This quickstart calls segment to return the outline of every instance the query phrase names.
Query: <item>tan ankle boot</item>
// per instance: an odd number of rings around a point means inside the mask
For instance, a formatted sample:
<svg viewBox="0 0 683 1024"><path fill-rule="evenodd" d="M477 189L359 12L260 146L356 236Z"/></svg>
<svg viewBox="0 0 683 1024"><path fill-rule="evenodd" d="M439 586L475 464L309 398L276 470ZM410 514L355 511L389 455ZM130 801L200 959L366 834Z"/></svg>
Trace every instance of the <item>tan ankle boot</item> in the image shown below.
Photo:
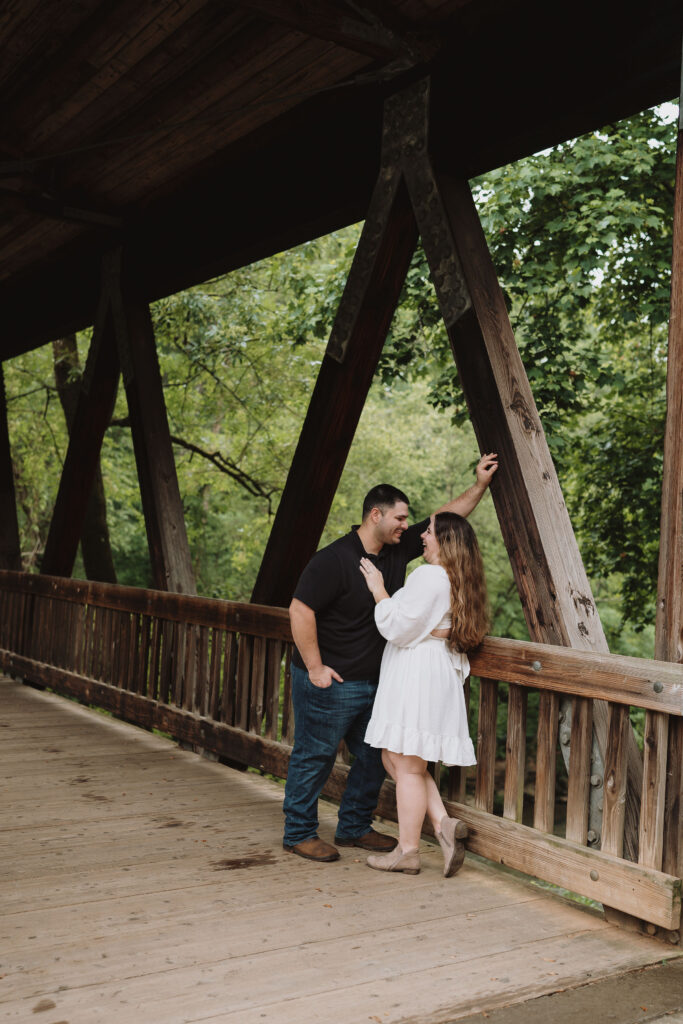
<svg viewBox="0 0 683 1024"><path fill-rule="evenodd" d="M366 861L367 865L377 870L387 871L402 872L408 874L419 874L421 865L419 851L412 851L404 853L398 845L394 850L389 853L382 855L370 855Z"/></svg>
<svg viewBox="0 0 683 1024"><path fill-rule="evenodd" d="M467 826L461 820L445 816L440 823L441 831L436 834L444 856L444 877L452 877L460 868L464 860L465 852L464 840L468 834Z"/></svg>

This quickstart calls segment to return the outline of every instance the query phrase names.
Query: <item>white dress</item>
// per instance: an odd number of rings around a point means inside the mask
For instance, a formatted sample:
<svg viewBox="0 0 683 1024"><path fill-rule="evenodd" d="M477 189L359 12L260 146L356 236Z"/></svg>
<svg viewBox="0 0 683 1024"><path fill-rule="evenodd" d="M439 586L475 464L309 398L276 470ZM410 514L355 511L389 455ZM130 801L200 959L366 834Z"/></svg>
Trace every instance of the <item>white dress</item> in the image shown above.
<svg viewBox="0 0 683 1024"><path fill-rule="evenodd" d="M466 654L449 652L445 640L429 636L432 630L450 627L450 586L446 570L439 565L424 564L412 572L405 585L390 598L380 601L375 608L375 619L378 630L387 640L381 665L379 684L365 740L369 745L450 765L471 765L477 763L470 735L462 685L469 673L469 662Z"/></svg>

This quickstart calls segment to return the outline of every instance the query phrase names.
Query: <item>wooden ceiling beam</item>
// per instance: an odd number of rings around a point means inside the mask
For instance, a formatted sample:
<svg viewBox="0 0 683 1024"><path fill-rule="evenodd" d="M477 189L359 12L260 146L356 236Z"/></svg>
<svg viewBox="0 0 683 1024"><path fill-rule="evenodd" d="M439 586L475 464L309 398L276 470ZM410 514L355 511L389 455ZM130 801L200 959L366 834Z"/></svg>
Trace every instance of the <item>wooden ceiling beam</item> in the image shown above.
<svg viewBox="0 0 683 1024"><path fill-rule="evenodd" d="M99 18L87 21L65 39L55 53L41 61L41 74L28 82L8 109L9 130L29 152L55 138L58 148L63 148L76 124L79 133L83 133L95 115L100 119L110 110L118 118L128 99L139 102L141 82L152 81L157 90L164 81L176 78L182 65L189 61L200 63L207 57L207 37L215 47L224 36L234 32L236 23L243 21L231 8L223 10L200 0L181 0L170 8L167 0L148 0L143 4L130 0L107 7ZM124 22L125 33L119 28Z"/></svg>
<svg viewBox="0 0 683 1024"><path fill-rule="evenodd" d="M270 20L285 25L303 34L334 42L347 49L382 60L407 59L411 64L424 57L430 50L432 55L438 47L436 36L418 38L408 30L396 28L396 18L391 18L392 26L387 22L385 12L380 13L367 3L352 4L313 0L240 0L240 6ZM357 16L365 12L365 18Z"/></svg>
<svg viewBox="0 0 683 1024"><path fill-rule="evenodd" d="M177 145L192 150L192 160L169 159L166 178L162 165L171 151L144 147L149 167L140 165L140 144L132 142L129 158L112 160L104 149L97 159L81 159L72 184L58 179L59 194L85 210L103 208L93 190L115 166L106 189L116 190L117 175L127 200L104 206L126 220L125 242L138 263L139 281L149 301L363 218L379 164L381 114L384 97L413 76L414 71L395 83L377 82L320 94L278 116L251 119L244 110L235 136L218 121L205 124L206 135L213 135L210 148L196 126L177 132ZM562 46L548 56L542 17L532 26L516 23L504 4L492 22L483 48L471 23L461 37L444 39L444 56L434 61L434 106L432 145L441 166L466 179L673 97L679 88L680 53L677 40L660 26L681 22L670 0L658 0L656 19L649 9L635 18L613 21L612 3L596 10L589 39L580 50L579 18L570 19ZM17 330L0 334L0 355L5 358L93 322L96 285L91 269L113 241L109 233L17 214L2 232L0 309ZM118 125L143 130L155 108L144 93L135 117ZM519 63L518 52L527 36L536 62ZM174 111L169 95L156 114L172 118ZM578 72L576 58L584 52L589 63ZM193 115L219 110L199 103ZM480 7L463 10L472 22Z"/></svg>

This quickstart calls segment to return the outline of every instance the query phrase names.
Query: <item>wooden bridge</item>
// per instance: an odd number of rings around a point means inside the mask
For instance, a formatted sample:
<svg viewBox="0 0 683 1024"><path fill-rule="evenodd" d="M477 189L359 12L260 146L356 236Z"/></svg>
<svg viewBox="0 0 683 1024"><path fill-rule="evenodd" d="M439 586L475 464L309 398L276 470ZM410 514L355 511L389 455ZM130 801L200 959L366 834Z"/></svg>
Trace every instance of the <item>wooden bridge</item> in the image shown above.
<svg viewBox="0 0 683 1024"><path fill-rule="evenodd" d="M23 686L4 681L0 716L11 738L0 754L9 766L10 925L11 955L3 969L10 1019L49 1010L47 1020L258 1020L277 1003L321 1020L423 1020L426 997L434 1021L521 996L525 967L534 967L529 992L644 963L679 945L683 842L683 121L679 123L655 661L611 656L469 186L472 176L672 98L681 84L680 2L574 4L559 33L541 0L371 0L314 4L273 0L156 0L149 4L87 0L12 2L0 20L5 105L0 271L1 361L91 325L94 331L38 577L24 575L11 452L11 428L0 363L0 671L144 726L144 734ZM280 851L278 783L179 753L152 728L229 763L285 777L291 740L288 603L297 577L319 541L418 239L422 242L479 447L501 455L491 493L533 644L488 638L471 662L478 685L476 773L452 771L444 781L449 807L469 824L472 862L447 890L426 871L411 891L401 880L372 877L358 859L333 868L300 864ZM194 598L195 585L149 308L153 300L362 218L364 226L249 605ZM125 386L155 592L70 580L120 376ZM493 870L494 862L602 904L609 923ZM643 752L630 729L629 708L645 712ZM507 731L505 765L496 762L496 724L503 716ZM338 798L347 771L342 757L329 782L327 797ZM536 736L528 735L528 692L539 692ZM394 818L392 787L384 785L379 813ZM225 1006L225 983L239 977L241 994ZM241 809L235 833L220 830L234 808ZM557 791L566 764L566 812ZM239 939L224 925L234 913ZM491 953L491 934L507 935ZM396 903L398 891L421 896ZM128 811L131 792L145 798ZM616 932L614 921L642 933Z"/></svg>
<svg viewBox="0 0 683 1024"><path fill-rule="evenodd" d="M681 878L663 871L664 850L678 839L680 820L674 813L666 818L667 779L676 778L675 766L666 762L666 748L648 741L652 723L646 729L642 796L639 811L639 855L636 863L623 856L627 776L626 733L629 706L645 709L649 723L679 721L683 713L683 666L606 654L595 655L542 645L488 638L472 659L472 671L481 677L477 732L477 764L468 800L466 771L451 768L447 786L450 810L470 826L469 849L481 856L558 885L642 921L645 931L663 930L670 942L679 943ZM292 729L289 668L291 636L285 610L6 571L0 573L0 670L109 711L146 729L155 729L242 766L252 766L281 778L286 776ZM590 732L579 726L593 700L606 701L608 722L601 849L589 847L587 833L592 770ZM571 699L574 737L569 767L565 837L555 835L554 821L558 719L556 701L561 694ZM502 791L496 795L496 734L498 681L507 682L507 753ZM545 697L539 708L535 779L527 778L526 695L535 688ZM386 782L378 805L382 816L396 819L391 786ZM347 768L339 763L326 792L332 798L340 796ZM533 787L533 828L522 823L524 789Z"/></svg>
<svg viewBox="0 0 683 1024"><path fill-rule="evenodd" d="M210 762L166 739L8 679L0 681L1 776L0 847L2 854L0 942L0 1017L4 1021L85 1024L187 1024L204 1021L214 1024L294 1024L314 1020L323 1024L437 1024L489 1013L496 1007L524 1003L526 1021L560 1020L553 1006L547 1010L542 995L600 983L617 975L632 991L623 1020L653 1019L654 1012L680 1007L680 990L667 992L657 975L656 993L639 969L665 961L676 948L607 924L597 910L581 907L471 855L456 878L443 880L439 848L426 853L418 879L368 871L361 851L346 851L338 864L321 866L282 851L282 788L273 780ZM336 822L336 808L321 804L321 833L331 838ZM123 704L133 691L118 691Z"/></svg>

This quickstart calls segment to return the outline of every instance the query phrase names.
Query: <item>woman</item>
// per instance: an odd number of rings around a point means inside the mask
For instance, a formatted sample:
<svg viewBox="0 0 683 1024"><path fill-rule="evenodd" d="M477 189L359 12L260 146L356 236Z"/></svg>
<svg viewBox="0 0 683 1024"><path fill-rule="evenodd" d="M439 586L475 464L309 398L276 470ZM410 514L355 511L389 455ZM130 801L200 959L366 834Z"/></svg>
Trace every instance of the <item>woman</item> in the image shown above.
<svg viewBox="0 0 683 1024"><path fill-rule="evenodd" d="M362 558L360 567L376 603L375 618L379 632L387 639L373 711L364 740L372 746L382 748L382 760L389 775L395 780L399 827L399 844L390 854L368 856L367 864L375 869L416 874L420 871L419 843L424 816L428 815L444 854L444 877L452 876L463 863L466 826L456 819L449 818L435 782L427 770L428 761L439 761L448 765L469 765L477 763L469 733L462 685L470 670L466 652L480 643L488 629L487 595L483 565L475 534L466 519L452 512L434 514L422 538L426 564L415 569L403 588L389 598L380 572L368 558Z"/></svg>

